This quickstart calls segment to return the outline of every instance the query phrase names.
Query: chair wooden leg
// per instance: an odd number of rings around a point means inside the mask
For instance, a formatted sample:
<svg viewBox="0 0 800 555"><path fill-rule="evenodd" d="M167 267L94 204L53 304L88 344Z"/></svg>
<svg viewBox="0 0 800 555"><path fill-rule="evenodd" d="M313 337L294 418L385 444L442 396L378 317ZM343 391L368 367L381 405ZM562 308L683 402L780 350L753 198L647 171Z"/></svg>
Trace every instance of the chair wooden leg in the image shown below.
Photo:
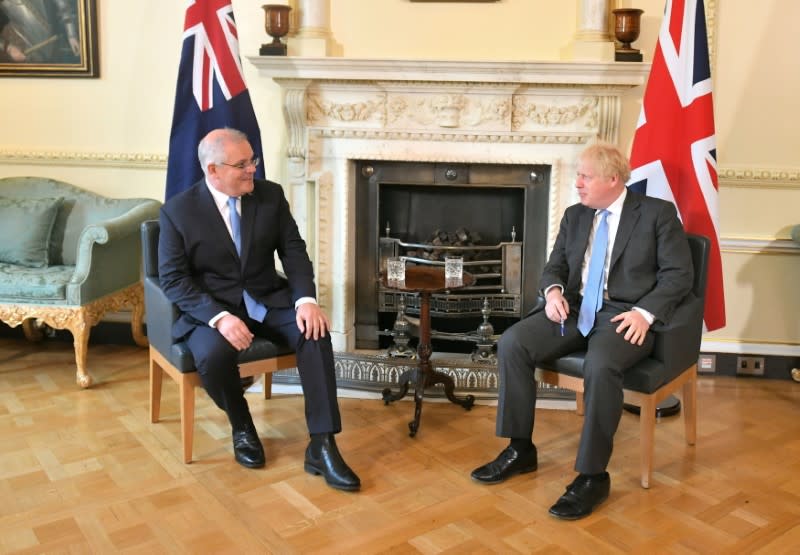
<svg viewBox="0 0 800 555"><path fill-rule="evenodd" d="M151 423L156 423L159 421L160 413L160 406L163 377L164 372L151 356L150 361L150 417Z"/></svg>
<svg viewBox="0 0 800 555"><path fill-rule="evenodd" d="M193 435L195 404L195 388L187 376L182 375L179 384L180 399L181 421L181 429L183 456L184 463L190 463L192 459Z"/></svg>
<svg viewBox="0 0 800 555"><path fill-rule="evenodd" d="M272 372L268 372L263 375L263 379L264 399L271 399L272 376Z"/></svg>
<svg viewBox="0 0 800 555"><path fill-rule="evenodd" d="M35 318L28 318L23 321L22 324L24 335L27 340L31 342L37 342L41 341L44 337L41 328L38 324Z"/></svg>
<svg viewBox="0 0 800 555"><path fill-rule="evenodd" d="M642 396L640 405L640 447L641 451L640 456L641 486L646 489L649 488L652 471L654 444L654 438L656 419L656 405L654 396Z"/></svg>
<svg viewBox="0 0 800 555"><path fill-rule="evenodd" d="M696 441L696 423L697 419L696 394L697 384L696 375L683 385L684 418L686 442L690 445L695 445Z"/></svg>
<svg viewBox="0 0 800 555"><path fill-rule="evenodd" d="M85 307L80 307L75 313L68 326L68 328L72 334L77 368L76 375L76 382L82 388L89 388L92 383L92 379L87 370L87 357L90 332L92 323L88 321L88 315Z"/></svg>
<svg viewBox="0 0 800 555"><path fill-rule="evenodd" d="M582 416L584 415L584 396L583 392L576 392L576 411L577 415Z"/></svg>

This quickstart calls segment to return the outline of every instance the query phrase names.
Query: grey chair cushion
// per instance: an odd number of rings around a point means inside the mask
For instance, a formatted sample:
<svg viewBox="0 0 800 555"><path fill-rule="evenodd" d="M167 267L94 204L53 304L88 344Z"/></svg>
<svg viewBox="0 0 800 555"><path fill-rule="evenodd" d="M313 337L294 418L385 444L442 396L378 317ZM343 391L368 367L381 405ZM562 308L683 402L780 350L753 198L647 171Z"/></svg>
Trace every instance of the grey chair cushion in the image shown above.
<svg viewBox="0 0 800 555"><path fill-rule="evenodd" d="M239 363L241 364L271 358L282 355L292 354L295 351L287 346L275 343L263 338L256 337L249 348L239 353ZM169 360L180 372L185 373L196 371L193 357L188 347L184 341L173 343L170 349Z"/></svg>
<svg viewBox="0 0 800 555"><path fill-rule="evenodd" d="M660 361L650 358L641 361L626 372L623 381L623 388L644 393L652 393L678 376L685 368L674 368L670 372ZM565 356L551 362L543 362L536 365L540 368L576 377L583 378L583 372L584 352L577 352Z"/></svg>

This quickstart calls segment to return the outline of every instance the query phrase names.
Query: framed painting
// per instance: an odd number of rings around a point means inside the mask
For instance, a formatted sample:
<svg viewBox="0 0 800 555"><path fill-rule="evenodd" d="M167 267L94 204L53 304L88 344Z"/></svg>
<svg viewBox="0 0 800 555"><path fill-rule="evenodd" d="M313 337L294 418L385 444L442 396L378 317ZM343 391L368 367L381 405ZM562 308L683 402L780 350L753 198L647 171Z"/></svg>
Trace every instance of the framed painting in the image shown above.
<svg viewBox="0 0 800 555"><path fill-rule="evenodd" d="M0 77L99 77L97 33L96 0L0 0Z"/></svg>

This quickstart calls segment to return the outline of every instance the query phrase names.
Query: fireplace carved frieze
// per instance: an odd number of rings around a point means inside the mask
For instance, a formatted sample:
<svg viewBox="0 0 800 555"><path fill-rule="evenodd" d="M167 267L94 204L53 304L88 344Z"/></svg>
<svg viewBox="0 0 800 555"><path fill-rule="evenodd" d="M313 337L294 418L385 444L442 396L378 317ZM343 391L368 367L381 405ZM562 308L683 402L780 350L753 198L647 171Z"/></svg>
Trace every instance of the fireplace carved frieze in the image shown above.
<svg viewBox="0 0 800 555"><path fill-rule="evenodd" d="M586 129L598 129L598 97L583 98L580 102L562 104L537 102L522 96L515 96L513 102L512 131L518 131L530 124L543 127L557 127L572 124L580 120Z"/></svg>
<svg viewBox="0 0 800 555"><path fill-rule="evenodd" d="M358 263L352 249L356 235L355 170L358 161L367 160L480 164L542 164L551 167L548 206L548 244L552 244L560 215L575 199L572 183L577 155L586 143L599 139L617 143L624 93L643 84L650 65L589 62L489 62L279 57L249 57L263 77L273 80L283 88L287 146L286 178L284 182L299 227L313 255L316 268L319 301L331 316L334 347L339 352L353 351L355 343L355 268Z"/></svg>

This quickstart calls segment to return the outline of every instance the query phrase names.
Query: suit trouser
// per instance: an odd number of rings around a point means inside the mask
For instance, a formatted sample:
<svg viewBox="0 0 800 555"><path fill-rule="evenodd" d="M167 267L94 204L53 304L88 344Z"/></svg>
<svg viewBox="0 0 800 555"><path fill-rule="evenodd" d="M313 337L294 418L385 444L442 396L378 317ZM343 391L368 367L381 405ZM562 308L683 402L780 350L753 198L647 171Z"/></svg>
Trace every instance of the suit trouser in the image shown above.
<svg viewBox="0 0 800 555"><path fill-rule="evenodd" d="M621 311L606 304L596 316L595 326L587 338L577 330L577 310L572 310L565 324L565 336L561 336L560 325L549 320L543 310L516 323L502 334L498 344L499 395L497 412L496 433L499 437L518 438L531 437L534 425L537 388L534 373L537 362L554 359L576 351L586 351L584 362L584 420L575 467L576 472L593 474L605 471L613 450L613 438L621 417L623 405L623 377L626 370L651 353L654 340L652 332L648 332L643 346L632 345L615 331L618 324L609 320Z"/></svg>
<svg viewBox="0 0 800 555"><path fill-rule="evenodd" d="M271 308L263 323L252 320L243 313L237 314L248 326L255 335L295 347L300 378L305 400L305 415L309 433L337 433L341 431L341 421L337 398L333 352L329 334L318 340L306 340L297 327L294 308ZM248 405L242 390L238 368L238 353L216 329L206 326L197 326L186 340L193 357L204 388L218 407L225 411L234 430L240 430L252 423Z"/></svg>

